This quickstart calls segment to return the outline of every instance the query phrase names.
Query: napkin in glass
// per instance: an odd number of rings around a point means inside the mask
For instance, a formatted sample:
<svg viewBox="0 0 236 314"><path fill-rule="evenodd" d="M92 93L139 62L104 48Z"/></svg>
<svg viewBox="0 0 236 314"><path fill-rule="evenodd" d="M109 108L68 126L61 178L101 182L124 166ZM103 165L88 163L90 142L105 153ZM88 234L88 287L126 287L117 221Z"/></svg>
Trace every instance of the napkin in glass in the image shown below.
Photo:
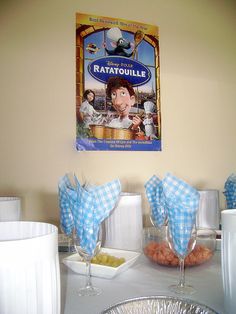
<svg viewBox="0 0 236 314"><path fill-rule="evenodd" d="M226 201L226 205L227 209L232 209L236 208L236 174L231 174L227 179L224 186L225 191L222 193L225 195Z"/></svg>
<svg viewBox="0 0 236 314"><path fill-rule="evenodd" d="M121 189L121 185L119 180L117 179L107 183L100 186L89 186L91 185L82 186L76 176L74 176L75 182L75 186L72 188L67 186L65 189L65 193L67 194L67 202L68 206L71 210L72 215L74 223L75 232L80 239L80 245L83 250L88 254L92 256L97 244L97 238L100 226L103 220L108 217L115 205L118 200ZM66 224L67 220L63 223ZM63 218L66 216L62 216L62 220Z"/></svg>
<svg viewBox="0 0 236 314"><path fill-rule="evenodd" d="M146 182L145 186L147 198L148 199L151 210L151 218L155 226L159 227L163 226L166 220L165 200L164 198L162 182L156 175L154 175Z"/></svg>
<svg viewBox="0 0 236 314"><path fill-rule="evenodd" d="M196 220L196 215L199 204L199 200L200 196L198 191L182 180L168 173L162 181L166 207L168 219L169 229L172 239L174 251L180 256L183 257L187 254L188 250L188 244L191 237L192 230Z"/></svg>

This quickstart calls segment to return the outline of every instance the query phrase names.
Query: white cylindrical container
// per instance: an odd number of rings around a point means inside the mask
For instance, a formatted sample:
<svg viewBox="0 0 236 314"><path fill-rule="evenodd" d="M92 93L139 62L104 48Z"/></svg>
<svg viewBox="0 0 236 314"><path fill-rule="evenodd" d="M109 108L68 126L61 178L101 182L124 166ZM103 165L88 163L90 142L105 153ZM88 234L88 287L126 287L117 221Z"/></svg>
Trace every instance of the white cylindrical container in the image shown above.
<svg viewBox="0 0 236 314"><path fill-rule="evenodd" d="M199 208L197 212L196 223L197 228L215 229L218 230L219 228L220 220L219 199L219 190L210 189L208 190L199 190L200 196L199 204Z"/></svg>
<svg viewBox="0 0 236 314"><path fill-rule="evenodd" d="M236 240L236 209L231 209L233 210L228 209L221 212L222 230L221 255L221 262L223 283L224 295L224 303L225 309L227 314L235 314L236 306L236 271L235 262Z"/></svg>
<svg viewBox="0 0 236 314"><path fill-rule="evenodd" d="M21 218L21 201L19 197L0 197L0 221L19 221Z"/></svg>
<svg viewBox="0 0 236 314"><path fill-rule="evenodd" d="M110 248L114 248L126 250L141 251L142 249L142 231L143 227L142 212L142 200L140 194L132 193L121 193L120 197L116 206L113 210L111 214L105 221L105 239L104 246Z"/></svg>
<svg viewBox="0 0 236 314"><path fill-rule="evenodd" d="M58 249L58 231L56 226L50 224L37 222L19 221L21 222L0 222L0 250L1 254L0 263L0 313L5 314L60 314L60 279Z"/></svg>

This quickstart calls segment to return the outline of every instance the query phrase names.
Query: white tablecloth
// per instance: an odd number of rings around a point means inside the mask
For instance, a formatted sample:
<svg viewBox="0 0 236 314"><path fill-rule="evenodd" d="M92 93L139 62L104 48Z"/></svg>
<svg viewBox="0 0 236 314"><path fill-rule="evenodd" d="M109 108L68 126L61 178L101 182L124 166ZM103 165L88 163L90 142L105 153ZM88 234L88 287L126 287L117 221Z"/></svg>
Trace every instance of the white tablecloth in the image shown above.
<svg viewBox="0 0 236 314"><path fill-rule="evenodd" d="M111 279L105 279L92 277L93 283L102 289L102 294L94 297L78 297L77 290L79 287L84 286L85 278L83 275L76 274L61 262L61 281L62 297L61 314L98 314L104 309L114 304L129 298L144 296L158 295L179 296L172 293L168 290L168 285L178 282L179 272L177 268L172 268L156 265L148 261L144 255L141 255L134 265L126 271ZM197 291L191 296L184 297L193 300L199 303L204 304L212 308L220 314L225 314L223 306L223 291L221 274L220 251L217 251L211 261L199 266L186 269L186 282L194 286ZM63 257L71 254L60 254L61 261Z"/></svg>

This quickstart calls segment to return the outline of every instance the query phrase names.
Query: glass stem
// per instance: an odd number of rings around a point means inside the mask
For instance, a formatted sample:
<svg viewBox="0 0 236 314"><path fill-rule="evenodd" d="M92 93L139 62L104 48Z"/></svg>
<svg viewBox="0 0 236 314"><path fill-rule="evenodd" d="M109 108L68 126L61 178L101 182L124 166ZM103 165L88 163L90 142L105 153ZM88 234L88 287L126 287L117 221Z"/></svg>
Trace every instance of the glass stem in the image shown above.
<svg viewBox="0 0 236 314"><path fill-rule="evenodd" d="M179 258L180 264L180 275L179 282L179 286L182 287L185 285L185 275L184 262L184 258Z"/></svg>
<svg viewBox="0 0 236 314"><path fill-rule="evenodd" d="M90 261L86 260L86 288L90 288L92 287L91 280L91 264L90 260L88 260Z"/></svg>

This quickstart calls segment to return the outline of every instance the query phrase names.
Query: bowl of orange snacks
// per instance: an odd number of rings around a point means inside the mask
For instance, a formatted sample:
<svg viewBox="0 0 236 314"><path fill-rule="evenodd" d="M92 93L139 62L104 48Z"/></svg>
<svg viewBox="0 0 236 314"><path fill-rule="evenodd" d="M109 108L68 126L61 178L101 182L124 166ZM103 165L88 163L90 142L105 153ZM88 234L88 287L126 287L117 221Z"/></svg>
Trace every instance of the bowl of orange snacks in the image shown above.
<svg viewBox="0 0 236 314"><path fill-rule="evenodd" d="M153 227L149 227L144 229L143 240L143 250L144 254L150 261L160 265L166 266L175 267L179 265L179 259L170 248L167 239L167 228L168 227L164 226L160 228ZM216 245L216 234L215 230L211 229L197 229L196 239L196 243L194 249L189 253L185 259L185 267L196 266L204 263L210 260L214 254L215 249Z"/></svg>

